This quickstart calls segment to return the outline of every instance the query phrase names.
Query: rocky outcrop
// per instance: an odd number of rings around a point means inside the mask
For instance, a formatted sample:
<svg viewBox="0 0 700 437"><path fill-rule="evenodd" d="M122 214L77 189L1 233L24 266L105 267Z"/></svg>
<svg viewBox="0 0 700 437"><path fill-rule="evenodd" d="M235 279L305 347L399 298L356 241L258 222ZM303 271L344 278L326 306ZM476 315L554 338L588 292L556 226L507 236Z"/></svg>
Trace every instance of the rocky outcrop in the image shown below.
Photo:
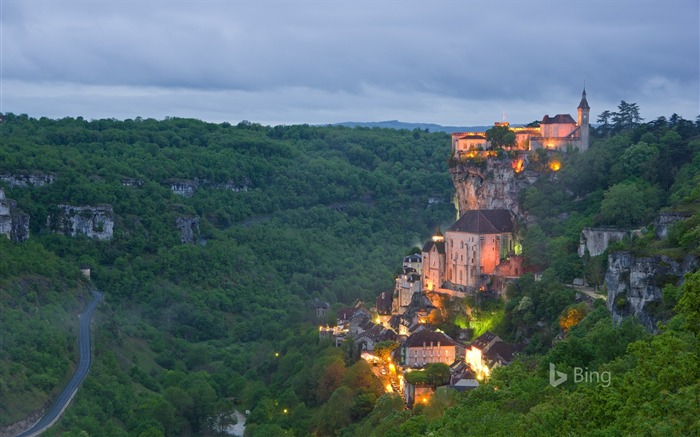
<svg viewBox="0 0 700 437"><path fill-rule="evenodd" d="M143 180L130 178L123 178L121 181L122 185L128 187L134 187L138 188L143 186L145 182Z"/></svg>
<svg viewBox="0 0 700 437"><path fill-rule="evenodd" d="M688 255L680 262L665 256L639 257L628 251L621 251L608 254L608 268L605 278L605 283L608 291L607 298L607 305L614 322L619 323L624 317L635 316L651 331L657 332L655 309L662 301L662 288L667 283L681 284L685 274L698 269L698 259L692 255Z"/></svg>
<svg viewBox="0 0 700 437"><path fill-rule="evenodd" d="M587 250L590 256L596 256L601 254L608 248L611 243L622 240L626 237L630 237L630 231L610 228L585 228L581 231L578 252L579 256L583 257Z"/></svg>
<svg viewBox="0 0 700 437"><path fill-rule="evenodd" d="M55 182L55 176L50 174L38 173L18 173L16 174L4 173L0 175L0 180L7 182L12 187L16 187L25 188L30 186L39 187Z"/></svg>
<svg viewBox="0 0 700 437"><path fill-rule="evenodd" d="M197 242L200 234L199 229L199 224L200 220L198 217L184 216L182 217L176 217L175 224L176 228L180 231L180 238L182 243L189 243L193 244Z"/></svg>
<svg viewBox="0 0 700 437"><path fill-rule="evenodd" d="M58 211L49 218L49 227L55 231L73 237L81 235L100 240L109 240L113 237L114 223L114 213L111 205L86 206L58 205Z"/></svg>
<svg viewBox="0 0 700 437"><path fill-rule="evenodd" d="M174 194L189 198L192 197L198 188L199 185L197 181L185 180L170 180L165 182L169 185L171 190Z"/></svg>
<svg viewBox="0 0 700 437"><path fill-rule="evenodd" d="M15 242L26 241L29 237L29 222L30 216L18 209L15 201L6 198L4 190L0 187L0 234L4 235L11 240Z"/></svg>
<svg viewBox="0 0 700 437"><path fill-rule="evenodd" d="M654 221L654 225L656 233L656 238L661 239L667 238L669 229L672 225L686 219L691 216L688 214L676 212L661 212Z"/></svg>
<svg viewBox="0 0 700 437"><path fill-rule="evenodd" d="M247 178L241 183L237 183L233 181L228 181L224 183L213 183L206 179L202 180L195 178L194 180L170 179L164 182L169 185L172 192L183 197L192 197L199 188L208 188L221 189L236 192L247 192L250 188L250 182Z"/></svg>
<svg viewBox="0 0 700 437"><path fill-rule="evenodd" d="M488 209L510 209L518 218L523 218L524 212L520 210L517 197L520 190L531 185L536 180L536 176L522 170L526 156L513 159L486 158L481 160L468 161L454 165L450 168L450 172L456 192L457 204L460 214L467 210Z"/></svg>

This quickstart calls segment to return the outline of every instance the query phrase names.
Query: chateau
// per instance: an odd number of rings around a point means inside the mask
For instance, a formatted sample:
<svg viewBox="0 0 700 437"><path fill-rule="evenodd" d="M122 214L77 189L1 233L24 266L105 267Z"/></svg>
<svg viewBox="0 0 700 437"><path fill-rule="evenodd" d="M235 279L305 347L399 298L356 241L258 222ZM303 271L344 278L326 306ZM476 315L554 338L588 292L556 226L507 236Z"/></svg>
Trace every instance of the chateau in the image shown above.
<svg viewBox="0 0 700 437"><path fill-rule="evenodd" d="M509 122L496 122L494 126L504 126L514 133L516 138L514 150L530 150L542 148L553 150L565 150L569 145L582 151L587 150L589 145L589 132L590 128L589 119L590 109L586 97L586 92L584 88L581 100L577 109L577 121L568 114L558 114L552 117L546 114L536 127L510 127ZM461 132L452 134L452 154L456 158L476 150L489 150L491 146L487 139L486 132Z"/></svg>

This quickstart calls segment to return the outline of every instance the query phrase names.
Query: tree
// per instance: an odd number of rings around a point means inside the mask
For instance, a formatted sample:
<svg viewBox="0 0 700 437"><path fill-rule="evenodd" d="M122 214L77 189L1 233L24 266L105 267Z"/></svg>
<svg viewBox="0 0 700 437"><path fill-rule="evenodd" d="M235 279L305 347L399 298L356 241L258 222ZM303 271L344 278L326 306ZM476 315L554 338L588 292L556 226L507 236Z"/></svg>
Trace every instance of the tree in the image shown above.
<svg viewBox="0 0 700 437"><path fill-rule="evenodd" d="M609 110L606 110L598 116L597 122L601 124L599 127L601 134L606 136L609 135L612 125L611 127L610 121L613 115Z"/></svg>
<svg viewBox="0 0 700 437"><path fill-rule="evenodd" d="M653 213L654 207L658 205L658 190L648 186L632 182L625 182L614 185L605 191L600 211L600 219L603 224L627 227L640 224L649 219Z"/></svg>
<svg viewBox="0 0 700 437"><path fill-rule="evenodd" d="M624 129L631 128L638 126L643 120L640 116L640 109L636 103L627 103L626 101L622 100L618 106L618 112L612 113L611 117L613 124L613 131L618 132Z"/></svg>
<svg viewBox="0 0 700 437"><path fill-rule="evenodd" d="M379 358L384 362L388 362L390 358L391 354L399 345L399 343L395 341L387 340L378 343L375 345L374 350L375 355Z"/></svg>
<svg viewBox="0 0 700 437"><path fill-rule="evenodd" d="M506 147L511 147L515 146L516 142L516 138L515 133L512 132L509 127L505 126L495 126L485 131L487 141L489 141L492 149L496 149Z"/></svg>

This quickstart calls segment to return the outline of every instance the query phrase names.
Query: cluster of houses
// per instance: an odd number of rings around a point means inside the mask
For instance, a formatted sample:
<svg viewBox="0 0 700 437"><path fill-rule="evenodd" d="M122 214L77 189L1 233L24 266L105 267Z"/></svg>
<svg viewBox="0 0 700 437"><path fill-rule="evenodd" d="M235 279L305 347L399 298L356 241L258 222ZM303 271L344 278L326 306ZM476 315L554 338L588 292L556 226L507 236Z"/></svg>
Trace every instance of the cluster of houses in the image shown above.
<svg viewBox="0 0 700 437"><path fill-rule="evenodd" d="M376 364L377 360L372 354L376 345L381 342L390 341L400 344L391 354L391 361L399 373L421 369L432 363L442 363L449 366L451 375L449 387L461 391L477 387L493 368L510 364L517 350L515 346L505 342L494 334L489 332L470 340L466 329L461 332L459 338L453 338L438 329L430 323L432 313L440 310L438 300L434 298L442 290L431 288L424 288L425 280L422 273L426 271L426 251L438 246L445 247L444 241L436 241L434 237L425 247L423 254L414 254L404 258L402 272L396 279L393 292L383 292L378 295L374 307L368 309L362 301L353 306L339 309L336 314L336 326L319 327L320 339L329 338L337 345L351 338L355 347L361 351L363 357ZM415 386L399 375L402 392L409 407L419 398L422 403L432 396L433 387ZM328 308L327 302L315 301L317 316L324 315ZM508 246L510 239L502 238L503 243ZM452 231L447 230L448 239Z"/></svg>

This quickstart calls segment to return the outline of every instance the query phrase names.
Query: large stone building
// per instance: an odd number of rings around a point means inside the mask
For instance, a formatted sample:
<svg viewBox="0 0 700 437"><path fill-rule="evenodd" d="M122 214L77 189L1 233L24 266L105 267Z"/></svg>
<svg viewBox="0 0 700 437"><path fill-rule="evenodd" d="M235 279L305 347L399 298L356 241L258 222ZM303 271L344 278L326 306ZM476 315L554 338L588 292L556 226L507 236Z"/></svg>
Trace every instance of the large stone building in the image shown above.
<svg viewBox="0 0 700 437"><path fill-rule="evenodd" d="M553 150L563 150L570 146L583 151L587 150L589 145L589 134L590 126L589 121L590 107L586 98L586 93L584 88L581 100L577 109L577 121L570 114L558 114L553 117L545 115L538 126L526 127L510 127L509 122L497 122L494 126L506 126L516 135L516 143L514 149L521 150L529 150L541 148ZM487 150L491 148L490 144L487 140L485 132L460 132L452 134L452 152L455 159L478 150Z"/></svg>
<svg viewBox="0 0 700 437"><path fill-rule="evenodd" d="M503 208L495 210L475 210L467 211L445 232L445 236L437 235L423 247L424 273L424 287L428 290L444 288L465 291L479 289L487 282L490 275L494 275L497 266L515 252L517 245L514 235L513 219L511 213Z"/></svg>

